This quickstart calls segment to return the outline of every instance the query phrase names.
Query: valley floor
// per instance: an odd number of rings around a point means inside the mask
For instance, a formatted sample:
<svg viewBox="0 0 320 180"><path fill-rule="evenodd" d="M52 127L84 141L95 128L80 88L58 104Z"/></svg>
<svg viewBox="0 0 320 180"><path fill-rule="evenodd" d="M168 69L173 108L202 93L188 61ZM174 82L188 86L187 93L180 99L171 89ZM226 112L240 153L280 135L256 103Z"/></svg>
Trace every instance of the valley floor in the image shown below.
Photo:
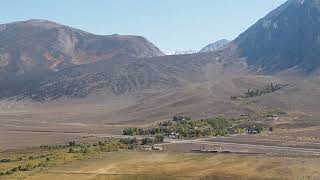
<svg viewBox="0 0 320 180"><path fill-rule="evenodd" d="M69 146L64 146L56 148L42 149L37 148L14 150L7 150L0 153L0 159L4 161L0 163L2 170L18 166L28 164L48 163L48 166L39 167L29 171L22 171L9 175L0 176L0 179L17 179L40 180L45 179L52 180L56 179L65 180L73 179L86 180L99 180L103 179L118 180L130 180L134 179L139 180L168 180L166 179L200 180L204 179L221 180L304 180L316 180L320 178L320 141L313 139L297 139L281 137L276 133L265 133L261 135L241 135L225 137L215 137L186 140L165 139L165 143L157 144L154 146L164 148L160 151L145 149L135 150L123 149L119 151L111 152L105 152L99 151L100 146L90 146L89 154L75 153L70 153ZM77 143L91 143L110 139L108 136L99 135L89 137L76 139ZM201 150L215 150L220 148L221 153L214 152L198 151ZM3 160L10 157L11 161L7 162ZM120 138L127 138L124 136L116 136ZM45 157L49 157L48 162Z"/></svg>
<svg viewBox="0 0 320 180"><path fill-rule="evenodd" d="M245 114L263 114L271 110L280 109L287 113L287 117L256 120L279 129L277 136L293 138L316 139L320 138L319 128L320 122L319 104L320 80L315 78L307 79L280 79L276 77L247 75L249 76L230 77L193 85L154 92L145 92L135 95L115 97L96 96L78 100L65 100L42 103L21 102L0 100L0 150L19 148L38 146L47 144L64 143L72 139L94 134L111 135L121 135L123 129L127 127L142 127L151 126L158 122L167 120L176 115L190 116L195 119L223 116L228 117L235 117ZM290 85L276 92L253 98L236 101L232 101L229 97L240 95L248 89L263 87L271 82L279 82Z"/></svg>
<svg viewBox="0 0 320 180"><path fill-rule="evenodd" d="M231 95L239 95L248 88L260 87L270 82L269 78L262 80L255 77L248 77L228 81L224 84L219 82L202 84L183 88L164 91L158 93L144 94L139 97L118 97L106 100L86 99L82 101L58 102L53 102L41 104L14 102L0 102L0 151L16 151L11 149L21 149L46 145L65 144L74 140L80 143L85 143L102 138L108 138L112 137L125 138L122 134L122 129L129 127L150 127L158 122L167 120L175 115L186 115L195 118L205 118L218 116L235 117L248 114L258 115L265 114L278 108L286 112L286 116L259 118L254 120L274 127L273 132L254 136L243 136L207 138L195 140L178 141L167 139L163 146L164 152L144 151L133 151L105 153L89 159L74 160L36 172L27 177L32 180L53 179L98 179L143 179L246 179L253 180L276 179L301 180L308 179L315 180L320 179L320 146L319 97L319 80L291 81L289 86L277 92L258 97L236 101L229 100ZM190 153L195 149L201 149L219 148L234 152L229 154L211 153Z"/></svg>
<svg viewBox="0 0 320 180"><path fill-rule="evenodd" d="M278 157L264 156L242 155L227 155L195 154L189 153L183 154L179 153L157 152L115 152L105 154L101 157L83 161L77 161L31 176L27 179L31 180L54 179L59 179L98 180L103 179L118 180L135 179L139 180L150 179L219 179L267 180L288 179L292 180L309 179L315 180L320 178L320 157Z"/></svg>

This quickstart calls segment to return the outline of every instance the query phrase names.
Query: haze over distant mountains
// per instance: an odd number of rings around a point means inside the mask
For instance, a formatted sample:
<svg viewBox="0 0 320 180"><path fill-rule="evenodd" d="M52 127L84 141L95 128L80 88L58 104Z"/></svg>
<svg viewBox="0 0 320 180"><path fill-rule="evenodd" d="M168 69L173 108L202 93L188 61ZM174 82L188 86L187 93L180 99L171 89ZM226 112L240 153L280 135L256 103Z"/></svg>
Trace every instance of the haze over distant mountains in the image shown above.
<svg viewBox="0 0 320 180"><path fill-rule="evenodd" d="M155 46L143 37L114 35L108 36L95 35L76 29L44 20L33 20L0 25L0 97L14 97L37 99L55 99L63 97L83 97L98 91L104 91L113 94L118 95L142 91L146 89L154 88L158 90L220 78L226 72L235 74L248 71L252 73L273 74L293 69L301 71L309 75L320 67L320 0L290 0L260 20L237 38L230 42L223 40L209 45L197 54L166 56Z"/></svg>

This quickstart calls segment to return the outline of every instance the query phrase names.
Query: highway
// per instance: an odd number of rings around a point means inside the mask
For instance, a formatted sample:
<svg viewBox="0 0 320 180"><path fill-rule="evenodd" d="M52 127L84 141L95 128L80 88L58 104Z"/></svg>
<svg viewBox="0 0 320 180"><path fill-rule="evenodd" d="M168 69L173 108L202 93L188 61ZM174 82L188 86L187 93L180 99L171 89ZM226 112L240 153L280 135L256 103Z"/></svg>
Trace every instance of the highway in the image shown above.
<svg viewBox="0 0 320 180"><path fill-rule="evenodd" d="M224 149L232 150L232 152L256 152L265 154L270 153L282 153L280 154L287 153L291 154L289 153L308 155L320 155L320 148L310 148L309 146L303 147L292 147L284 145L262 145L260 139L255 139L260 143L253 143L255 142L247 143L243 143L235 142L238 140L235 138L234 142L223 142L223 139L230 141L230 138L226 137L219 137L219 142L214 142L215 138L204 138L192 140L184 140L166 139L166 142L161 144L157 144L157 146L161 146L180 145L206 145L210 147L220 147ZM319 143L314 142L314 147L320 146L319 145ZM272 139L263 139L262 144L263 142L264 141L272 141ZM276 143L280 141L282 142L285 140L275 140ZM308 141L309 145L313 143ZM291 141L292 144L295 141ZM296 143L300 143L302 142L298 142Z"/></svg>
<svg viewBox="0 0 320 180"><path fill-rule="evenodd" d="M189 140L184 140L172 139L166 138L164 143L155 145L158 146L183 145L189 148L193 145L205 145L209 147L221 147L224 149L232 150L232 152L242 152L269 153L291 153L309 155L320 155L320 142L300 141L284 140L263 138L254 136L231 136L229 137L214 137L204 138ZM66 134L80 136L85 136L103 138L135 138L132 136L121 135L109 134L94 134L83 132L43 131L19 130L8 130L13 132L18 131L24 131L33 133ZM137 139L141 139L147 136L136 136Z"/></svg>

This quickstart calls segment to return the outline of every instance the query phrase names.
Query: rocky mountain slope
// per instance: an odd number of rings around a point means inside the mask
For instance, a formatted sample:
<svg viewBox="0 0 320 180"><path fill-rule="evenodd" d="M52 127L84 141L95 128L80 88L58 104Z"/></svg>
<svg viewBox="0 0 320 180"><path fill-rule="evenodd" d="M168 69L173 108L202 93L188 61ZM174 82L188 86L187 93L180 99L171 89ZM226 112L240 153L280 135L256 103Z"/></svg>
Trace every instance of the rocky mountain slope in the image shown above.
<svg viewBox="0 0 320 180"><path fill-rule="evenodd" d="M226 39L222 39L222 40L217 41L208 45L200 50L199 53L213 52L214 51L221 49L227 45L230 41Z"/></svg>
<svg viewBox="0 0 320 180"><path fill-rule="evenodd" d="M0 73L11 73L18 76L43 71L57 71L69 66L96 62L100 60L108 60L117 57L151 57L164 55L161 51L150 42L143 37L135 36L109 35L109 36L95 35L76 29L45 20L31 20L0 25Z"/></svg>
<svg viewBox="0 0 320 180"><path fill-rule="evenodd" d="M23 88L32 88L38 85L43 78L62 69L82 64L90 64L102 60L107 61L116 58L136 58L160 56L164 55L159 49L146 39L142 37L136 36L112 35L108 36L96 35L52 22L44 20L27 20L29 21L16 22L8 24L4 24L0 25L0 96L9 96L19 94Z"/></svg>
<svg viewBox="0 0 320 180"><path fill-rule="evenodd" d="M289 0L278 8L271 12L239 36L233 43L237 45L240 54L247 59L248 64L254 66L256 70L268 73L273 73L291 69L296 69L307 73L311 73L320 67L320 19L320 0Z"/></svg>
<svg viewBox="0 0 320 180"><path fill-rule="evenodd" d="M165 53L168 55L179 55L194 54L198 52L195 50L190 49L186 49L184 50L174 50L176 51Z"/></svg>
<svg viewBox="0 0 320 180"><path fill-rule="evenodd" d="M34 20L4 25L0 27L1 65L0 73L3 81L0 81L0 97L9 97L29 98L37 100L54 99L65 97L84 97L88 95L101 92L116 95L130 94L152 89L159 91L174 87L209 81L223 78L229 72L235 76L242 72L247 72L248 64L252 73L273 74L293 69L309 73L315 72L320 67L320 39L320 0L290 0L264 17L233 41L224 47L213 52L187 55L165 56L154 46L144 38L133 36L99 36L46 21ZM32 78L26 79L28 73L33 73ZM9 76L10 72L16 76Z"/></svg>
<svg viewBox="0 0 320 180"><path fill-rule="evenodd" d="M18 98L29 98L42 101L48 99L56 99L64 97L84 97L90 94L104 93L105 94L120 95L141 92L145 90L154 90L158 91L170 88L191 84L194 82L203 82L215 78L219 75L229 72L238 72L245 71L246 65L241 59L237 59L233 54L226 54L223 51L214 53L158 57L137 59L131 58L119 58L91 64L81 65L64 69L58 72L52 74L42 79L39 84L24 90L24 91Z"/></svg>

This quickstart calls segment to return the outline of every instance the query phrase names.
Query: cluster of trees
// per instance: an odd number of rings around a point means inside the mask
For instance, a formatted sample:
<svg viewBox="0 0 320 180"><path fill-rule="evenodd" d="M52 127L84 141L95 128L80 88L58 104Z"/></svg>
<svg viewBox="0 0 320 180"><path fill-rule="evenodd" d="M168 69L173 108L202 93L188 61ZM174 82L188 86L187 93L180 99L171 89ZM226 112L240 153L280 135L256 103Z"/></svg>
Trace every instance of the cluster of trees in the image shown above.
<svg viewBox="0 0 320 180"><path fill-rule="evenodd" d="M98 152L112 152L122 150L133 149L137 148L139 144L137 139L133 138L135 139L121 139L109 141L103 141L105 142L100 141L91 145L89 144L72 144L69 146L68 153L75 153L84 154L84 155Z"/></svg>
<svg viewBox="0 0 320 180"><path fill-rule="evenodd" d="M213 136L225 136L231 134L236 134L245 132L245 128L239 127L234 126L231 120L221 117L206 119L197 120L193 120L189 117L175 116L169 121L165 121L158 124L158 126L152 128L146 129L128 128L123 130L123 135L158 135L160 134L164 136L169 136L173 134L176 138L183 139L188 139L196 137Z"/></svg>
<svg viewBox="0 0 320 180"><path fill-rule="evenodd" d="M147 131L141 128L125 128L123 131L123 135L128 135L132 136L137 135L146 135L151 133L152 132L147 132Z"/></svg>
<svg viewBox="0 0 320 180"><path fill-rule="evenodd" d="M158 135L157 135L153 138L146 137L146 138L141 139L141 140L136 138L132 138L120 139L120 141L121 143L129 145L129 147L137 147L140 145L153 145L157 143L162 143L164 140L164 136L160 134ZM132 148L128 148L130 149Z"/></svg>
<svg viewBox="0 0 320 180"><path fill-rule="evenodd" d="M261 89L252 89L254 90L248 89L246 93L243 94L244 98L247 98L260 96L264 94L272 93L283 88L285 86L280 84L275 84L271 83L267 85Z"/></svg>
<svg viewBox="0 0 320 180"><path fill-rule="evenodd" d="M286 85L270 83L270 84L267 85L260 89L248 89L243 95L239 96L233 96L229 97L234 101L239 99L237 98L250 98L264 95L265 94L272 93L281 89L286 86Z"/></svg>
<svg viewBox="0 0 320 180"><path fill-rule="evenodd" d="M157 143L160 143L164 141L164 136L160 134L159 134L154 137L150 138L136 139L138 138L124 138L116 140L102 142L100 141L91 145L89 144L83 144L69 143L69 148L67 152L70 153L78 153L83 154L99 152L110 152L122 150L128 150L138 149L143 145L153 145Z"/></svg>
<svg viewBox="0 0 320 180"><path fill-rule="evenodd" d="M158 126L160 127L149 128L151 129L134 128L125 128L123 131L123 135L135 136L136 135L152 135L163 134L170 133L170 129L167 128L167 126Z"/></svg>
<svg viewBox="0 0 320 180"><path fill-rule="evenodd" d="M258 134L262 132L264 128L263 126L259 125L251 125L253 126L249 126L247 129L247 133L250 134Z"/></svg>
<svg viewBox="0 0 320 180"><path fill-rule="evenodd" d="M263 125L261 124L253 123L249 123L251 124L245 124L239 125L240 128L244 130L244 132L248 133L249 134L258 134L260 133L265 129ZM270 132L270 129L269 130Z"/></svg>

